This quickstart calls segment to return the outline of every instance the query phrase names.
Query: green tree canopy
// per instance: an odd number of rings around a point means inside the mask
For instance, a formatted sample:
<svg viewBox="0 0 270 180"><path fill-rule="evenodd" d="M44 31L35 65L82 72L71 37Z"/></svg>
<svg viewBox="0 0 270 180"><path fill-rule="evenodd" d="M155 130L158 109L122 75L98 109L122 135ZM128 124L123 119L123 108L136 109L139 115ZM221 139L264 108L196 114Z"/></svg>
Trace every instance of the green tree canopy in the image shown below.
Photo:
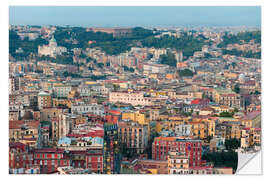
<svg viewBox="0 0 270 180"><path fill-rule="evenodd" d="M188 69L183 69L185 70L179 70L178 73L180 77L191 76L193 76L193 72L192 71Z"/></svg>

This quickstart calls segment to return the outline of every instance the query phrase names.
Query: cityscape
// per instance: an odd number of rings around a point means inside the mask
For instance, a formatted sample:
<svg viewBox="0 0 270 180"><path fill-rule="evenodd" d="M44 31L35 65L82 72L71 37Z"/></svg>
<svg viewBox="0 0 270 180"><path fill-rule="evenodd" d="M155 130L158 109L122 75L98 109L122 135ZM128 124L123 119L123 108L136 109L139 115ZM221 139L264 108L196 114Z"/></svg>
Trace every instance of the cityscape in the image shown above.
<svg viewBox="0 0 270 180"><path fill-rule="evenodd" d="M195 174L236 174L239 154L257 153L261 149L261 27L244 25L234 26L163 26L151 24L147 26L82 26L60 25L31 25L9 24L9 82L8 86L9 98L9 174L176 174L180 175Z"/></svg>

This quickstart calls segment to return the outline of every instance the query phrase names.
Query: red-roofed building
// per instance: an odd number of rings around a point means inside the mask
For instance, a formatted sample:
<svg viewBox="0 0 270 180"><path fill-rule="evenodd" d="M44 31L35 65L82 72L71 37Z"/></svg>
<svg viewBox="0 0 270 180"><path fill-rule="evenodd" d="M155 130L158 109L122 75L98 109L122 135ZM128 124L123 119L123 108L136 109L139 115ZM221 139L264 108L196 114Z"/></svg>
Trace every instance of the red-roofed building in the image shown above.
<svg viewBox="0 0 270 180"><path fill-rule="evenodd" d="M14 142L16 143L10 143L9 146L9 168L12 169L27 168L31 168L33 164L33 155L32 153L28 153L28 148L25 144L18 142Z"/></svg>
<svg viewBox="0 0 270 180"><path fill-rule="evenodd" d="M92 169L91 170L92 172L100 174L103 172L103 152L102 148L91 148L87 150L86 157L86 168Z"/></svg>
<svg viewBox="0 0 270 180"><path fill-rule="evenodd" d="M168 153L171 151L181 152L185 154L185 155L189 157L189 167L201 166L202 146L202 141L200 140L183 139L179 139L176 137L159 137L155 138L153 143L152 146L152 159L155 160L167 160L168 158Z"/></svg>
<svg viewBox="0 0 270 180"><path fill-rule="evenodd" d="M44 174L50 173L56 171L58 167L69 166L71 165L70 159L64 151L63 149L53 148L46 148L44 149L36 149L33 151L33 155L34 165L40 167L40 171L43 175Z"/></svg>
<svg viewBox="0 0 270 180"><path fill-rule="evenodd" d="M210 101L209 99L204 99L196 98L198 99L193 99L195 100L191 101L192 106L193 104L200 105L205 105L205 106L209 105Z"/></svg>
<svg viewBox="0 0 270 180"><path fill-rule="evenodd" d="M106 122L110 123L117 124L120 119L121 116L121 112L120 111L112 110L108 110L106 117L105 115Z"/></svg>

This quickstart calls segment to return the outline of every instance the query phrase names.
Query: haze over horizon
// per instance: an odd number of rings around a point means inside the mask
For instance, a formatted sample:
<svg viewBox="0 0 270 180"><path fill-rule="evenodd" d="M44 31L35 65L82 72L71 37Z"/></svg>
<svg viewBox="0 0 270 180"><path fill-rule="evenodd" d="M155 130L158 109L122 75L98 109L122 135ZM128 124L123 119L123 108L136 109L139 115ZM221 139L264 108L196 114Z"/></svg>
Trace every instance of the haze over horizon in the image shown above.
<svg viewBox="0 0 270 180"><path fill-rule="evenodd" d="M87 27L91 26L110 27L120 27L143 26L163 26L167 27L172 26L209 26L207 27L216 26L246 26L261 27L261 7L257 6L84 6L86 7L80 6L10 6L9 11L9 23L12 25L35 25L46 26L50 25L63 26L69 25L70 26L78 26Z"/></svg>

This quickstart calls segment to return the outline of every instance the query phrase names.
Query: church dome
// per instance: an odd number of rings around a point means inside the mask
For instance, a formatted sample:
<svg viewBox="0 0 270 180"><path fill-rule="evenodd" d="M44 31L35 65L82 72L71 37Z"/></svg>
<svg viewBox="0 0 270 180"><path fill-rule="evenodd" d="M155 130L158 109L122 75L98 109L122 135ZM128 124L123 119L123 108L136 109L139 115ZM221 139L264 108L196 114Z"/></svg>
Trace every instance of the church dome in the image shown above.
<svg viewBox="0 0 270 180"><path fill-rule="evenodd" d="M53 35L49 42L49 45L52 46L57 46L57 43L55 38L54 37Z"/></svg>
<svg viewBox="0 0 270 180"><path fill-rule="evenodd" d="M51 42L56 42L56 40L53 35L50 41Z"/></svg>

